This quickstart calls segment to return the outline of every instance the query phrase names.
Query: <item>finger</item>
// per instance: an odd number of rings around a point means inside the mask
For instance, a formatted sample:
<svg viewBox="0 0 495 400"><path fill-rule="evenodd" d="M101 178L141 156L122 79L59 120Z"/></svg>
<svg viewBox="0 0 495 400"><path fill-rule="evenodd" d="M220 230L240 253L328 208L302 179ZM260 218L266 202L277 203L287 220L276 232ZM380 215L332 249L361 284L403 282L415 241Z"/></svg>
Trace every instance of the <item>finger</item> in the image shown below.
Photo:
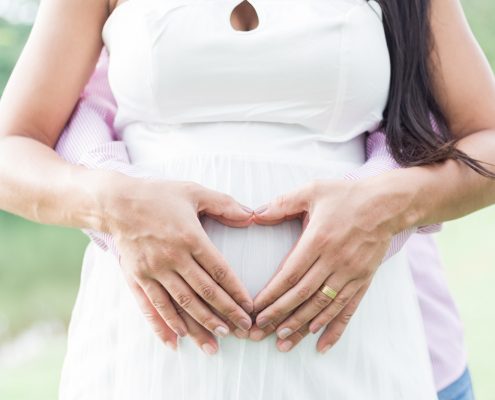
<svg viewBox="0 0 495 400"><path fill-rule="evenodd" d="M155 334L167 345L175 350L177 347L177 335L167 324L162 318L158 312L153 306L146 294L139 284L135 280L128 279L128 282L142 312L150 324ZM185 331L187 332L187 327Z"/></svg>
<svg viewBox="0 0 495 400"><path fill-rule="evenodd" d="M324 353L336 343L340 338L348 325L348 324L358 307L369 285L367 284L362 286L356 294L338 315L337 317L330 321L318 340L317 345L317 350ZM310 325L310 329L314 321L316 327L321 324L324 319L319 320L314 320ZM313 333L317 333L316 329Z"/></svg>
<svg viewBox="0 0 495 400"><path fill-rule="evenodd" d="M296 285L309 268L316 262L321 252L311 227L309 226L307 230L301 235L299 242L290 255L285 261L281 269L273 278L270 283L257 294L254 299L254 311L259 312L275 301L291 288ZM258 320L258 315L257 322L258 326L263 327L262 322Z"/></svg>
<svg viewBox="0 0 495 400"><path fill-rule="evenodd" d="M251 224L251 218L253 214L253 210L250 208L237 202L232 196L218 191L202 187L197 193L198 205L198 212L200 215L207 214L212 218L226 225L234 227L243 227Z"/></svg>
<svg viewBox="0 0 495 400"><path fill-rule="evenodd" d="M311 185L307 185L289 192L279 195L273 200L255 209L253 216L253 221L258 224L267 225L279 224L283 221L299 218L303 218L309 207L309 202L311 189Z"/></svg>
<svg viewBox="0 0 495 400"><path fill-rule="evenodd" d="M211 355L215 354L218 350L218 344L214 336L206 329L202 326L195 320L174 300L172 300L178 312L182 317L186 323L189 335L194 341L206 354Z"/></svg>
<svg viewBox="0 0 495 400"><path fill-rule="evenodd" d="M328 324L331 315L337 315L347 304L360 288L361 283L355 281L345 282L345 279L334 278L333 274L325 283L333 289L337 291L337 296L333 300L320 290L317 290L312 297L303 304L285 321L277 328L277 336L282 339L287 337L304 325L308 323L316 316L324 311L324 315L329 317ZM310 328L320 329L315 325L311 325ZM318 319L318 323L321 323L322 319Z"/></svg>
<svg viewBox="0 0 495 400"><path fill-rule="evenodd" d="M194 247L191 251L192 256L197 263L207 272L217 284L221 286L244 311L249 315L253 310L253 301L248 291L239 278L228 264L221 253L216 247L203 229L200 229L198 241L199 245ZM244 317L250 317L244 314Z"/></svg>
<svg viewBox="0 0 495 400"><path fill-rule="evenodd" d="M276 345L279 350L283 352L287 352L293 349L309 332L308 328L309 324L305 324L292 334L285 339L277 339Z"/></svg>
<svg viewBox="0 0 495 400"><path fill-rule="evenodd" d="M293 314L296 308L298 307L311 297L321 286L323 282L327 279L329 274L328 269L329 269L325 262L324 263L320 257L295 286L289 289L271 304L261 311L258 315L260 319L266 318L269 321L276 319L283 314ZM325 304L322 304L322 307L328 305L329 301ZM327 299L323 297L322 301L326 301ZM325 295L320 292L323 296Z"/></svg>
<svg viewBox="0 0 495 400"><path fill-rule="evenodd" d="M191 257L189 261L190 265L177 271L195 292L206 302L235 324L239 328L246 331L249 330L252 324L250 316L226 293L222 287L218 285L206 271L197 264L195 260Z"/></svg>
<svg viewBox="0 0 495 400"><path fill-rule="evenodd" d="M234 334L237 338L244 339L248 338L250 330L244 330L239 328L235 325L218 311L218 310L215 309L210 307L211 310L217 315L228 325L230 332Z"/></svg>
<svg viewBox="0 0 495 400"><path fill-rule="evenodd" d="M178 304L183 309L199 323L211 332L215 333L216 336L224 337L228 335L230 331L227 324L213 312L184 280L181 276L174 272L166 274L166 276L161 278L160 282Z"/></svg>
<svg viewBox="0 0 495 400"><path fill-rule="evenodd" d="M146 295L151 304L161 318L176 334L182 337L187 336L187 327L184 321L178 313L171 300L169 295L166 290L162 287L160 283L153 279L146 279L138 283Z"/></svg>
<svg viewBox="0 0 495 400"><path fill-rule="evenodd" d="M249 336L250 340L259 341L265 338L275 331L279 324L287 318L291 313L284 314L286 315L281 315L264 328L262 329L257 326L258 325L253 325L250 331Z"/></svg>

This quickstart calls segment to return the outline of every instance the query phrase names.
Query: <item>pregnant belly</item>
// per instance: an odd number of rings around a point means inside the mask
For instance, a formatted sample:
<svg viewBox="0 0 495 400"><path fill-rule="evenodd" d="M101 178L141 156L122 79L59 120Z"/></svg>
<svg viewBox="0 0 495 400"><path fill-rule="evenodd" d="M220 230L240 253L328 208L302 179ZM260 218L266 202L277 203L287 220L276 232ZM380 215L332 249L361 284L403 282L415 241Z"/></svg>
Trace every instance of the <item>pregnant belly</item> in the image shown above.
<svg viewBox="0 0 495 400"><path fill-rule="evenodd" d="M297 126L249 122L251 123L223 123L191 124L169 130L155 130L139 125L132 125L122 134L128 148L132 163L151 170L165 179L194 181L206 187L229 194L242 204L255 208L282 194L298 188L314 179L341 178L343 174L359 166L364 160L364 140L361 136L344 143L331 143L322 139L321 135L317 135ZM274 226L252 225L246 228L227 227L206 216L202 220L205 231L253 296L265 285L301 234L301 220L287 221Z"/></svg>

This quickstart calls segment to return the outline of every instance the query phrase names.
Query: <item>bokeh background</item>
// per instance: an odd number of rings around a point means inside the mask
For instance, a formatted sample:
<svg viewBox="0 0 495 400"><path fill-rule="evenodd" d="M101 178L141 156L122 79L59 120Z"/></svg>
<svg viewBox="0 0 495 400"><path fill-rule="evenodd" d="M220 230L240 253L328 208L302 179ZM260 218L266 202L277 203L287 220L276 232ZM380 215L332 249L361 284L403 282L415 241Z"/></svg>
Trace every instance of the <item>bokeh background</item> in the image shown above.
<svg viewBox="0 0 495 400"><path fill-rule="evenodd" d="M39 225L0 211L0 400L47 400L56 398L59 375L65 348L66 330L77 291L83 252L88 240L80 231L57 227ZM446 223L442 232L437 235L449 282L464 321L469 354L469 361L478 400L495 400L495 313L494 309L495 277L495 259L493 255L495 228L495 207L490 207L459 220ZM0 94L29 34L37 7L37 0L0 0ZM474 33L493 67L495 67L495 0L462 0L466 15Z"/></svg>

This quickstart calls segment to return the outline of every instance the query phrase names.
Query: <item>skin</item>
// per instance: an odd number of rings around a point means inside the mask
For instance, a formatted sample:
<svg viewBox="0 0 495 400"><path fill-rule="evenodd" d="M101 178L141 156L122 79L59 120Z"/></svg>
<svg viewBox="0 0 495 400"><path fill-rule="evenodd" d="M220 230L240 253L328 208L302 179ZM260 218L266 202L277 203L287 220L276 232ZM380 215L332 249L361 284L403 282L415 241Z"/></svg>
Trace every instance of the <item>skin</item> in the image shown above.
<svg viewBox="0 0 495 400"><path fill-rule="evenodd" d="M281 196L256 210L251 222L270 225L289 219L300 218L303 224L303 233L266 286L255 297L256 324L250 330L250 339L261 340L276 331L278 337L277 345L280 351L291 351L309 332L316 333L323 329L316 347L323 354L339 340L357 308L385 254L392 236L405 229L458 218L495 203L495 186L493 180L483 177L459 162L449 160L441 164L396 170L361 182L347 182L324 180L313 181L299 189ZM486 162L491 171L495 172L495 145L495 81L490 67L468 25L459 2L454 0L432 0L431 16L434 49L429 59L434 91L453 135L460 138L458 147L474 158ZM324 282L339 293L333 301L318 290Z"/></svg>
<svg viewBox="0 0 495 400"><path fill-rule="evenodd" d="M254 214L227 195L210 190L192 182L143 181L114 172L90 170L66 163L57 156L53 148L94 68L102 46L101 31L104 22L116 5L105 0L43 0L30 36L5 89L0 106L0 207L35 222L99 230L113 234L120 252L123 272L145 315L158 336L173 347L177 346L177 335L187 331L208 354L218 349L213 332L219 326L236 335L259 340L274 331L289 328L295 332L277 343L281 351L289 351L316 325L326 326L317 344L320 351L335 343L341 335L377 269L393 234L407 228L456 218L495 202L494 183L452 160L435 166L407 168L360 182L314 181L295 191L279 197ZM466 22L457 0L433 0L432 28L435 40L435 53L431 59L434 89L454 135L464 138L458 146L477 159L495 163L495 83L489 66ZM281 264L277 273L253 301L210 242L199 224L198 216L205 213L230 226L246 226L252 223L273 224L286 219L301 218L304 228L302 236ZM270 322L264 327L240 328L240 322L254 308L259 326L263 317ZM332 303L322 296L318 289L325 281L340 293ZM345 221L345 229L334 229L335 221Z"/></svg>
<svg viewBox="0 0 495 400"><path fill-rule="evenodd" d="M30 36L7 84L0 103L0 208L39 223L98 230L113 234L120 254L122 270L145 315L159 336L164 338L164 321L176 335L184 336L192 325L190 319L181 317L174 306L173 300L212 335L225 336L235 327L245 334L252 324L250 314L253 304L248 292L207 236L198 218L205 213L227 225L239 227L248 225L253 212L226 194L211 190L193 182L155 180L146 182L113 172L91 170L65 162L52 150L94 68L102 47L101 34L102 27L109 14L109 6L105 0L43 0Z"/></svg>
<svg viewBox="0 0 495 400"><path fill-rule="evenodd" d="M344 331L365 292L389 245L391 236L407 228L459 218L495 202L495 185L493 180L481 176L459 162L450 160L438 165L401 169L359 183L327 181L312 182L303 188L279 197L258 211L252 219L258 224L274 224L286 219L304 218L309 220L303 234L277 273L267 285L254 299L257 328L253 328L250 335L260 339L275 330L280 339L277 344L280 350L287 351L295 346L309 331L316 333L326 325L318 341L317 350L324 352L334 345ZM455 137L462 138L457 146L474 158L486 162L491 171L495 172L495 81L489 64L470 30L459 2L455 0L432 0L431 23L434 42L434 49L429 60L435 95L447 120L449 129ZM324 282L339 293L333 301L318 290Z"/></svg>

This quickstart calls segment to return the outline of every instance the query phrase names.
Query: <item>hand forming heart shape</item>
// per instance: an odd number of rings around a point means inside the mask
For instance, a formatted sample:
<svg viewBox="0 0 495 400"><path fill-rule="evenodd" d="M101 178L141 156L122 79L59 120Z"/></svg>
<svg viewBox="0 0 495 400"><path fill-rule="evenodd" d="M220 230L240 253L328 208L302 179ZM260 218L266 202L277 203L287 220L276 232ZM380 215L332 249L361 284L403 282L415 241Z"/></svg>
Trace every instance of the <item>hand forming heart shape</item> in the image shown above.
<svg viewBox="0 0 495 400"><path fill-rule="evenodd" d="M400 228L392 215L400 215L398 211L391 213L391 207L402 208L399 204L395 206L383 201L382 196L357 182L330 180L315 180L302 187L279 197L256 210L253 217L254 223L268 225L277 224L283 221L298 218L303 221L303 233L268 283L254 298L254 309L257 325L251 329L250 337L257 341L277 329L278 339L277 346L282 351L288 351L310 331L314 334L327 325L318 342L317 349L324 352L338 340L365 293L390 244L391 238ZM336 298L332 299L319 290L324 283L337 292Z"/></svg>

